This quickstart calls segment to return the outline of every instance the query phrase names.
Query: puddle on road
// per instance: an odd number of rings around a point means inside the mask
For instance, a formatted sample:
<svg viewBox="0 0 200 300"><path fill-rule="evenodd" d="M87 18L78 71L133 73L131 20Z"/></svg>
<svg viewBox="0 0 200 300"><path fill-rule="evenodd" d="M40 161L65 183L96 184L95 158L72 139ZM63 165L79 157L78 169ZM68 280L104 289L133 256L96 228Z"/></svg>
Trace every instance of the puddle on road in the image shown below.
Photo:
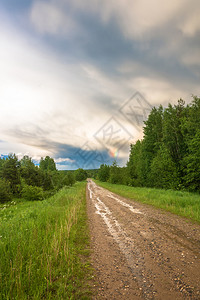
<svg viewBox="0 0 200 300"><path fill-rule="evenodd" d="M141 210L135 209L130 205L124 202L118 198L112 195L113 194L111 194L106 195L110 198L114 199L115 200L123 206L128 208L131 212L138 214L145 214L140 211Z"/></svg>
<svg viewBox="0 0 200 300"><path fill-rule="evenodd" d="M125 257L127 261L127 263L133 274L136 278L140 287L142 287L144 299L152 299L152 290L149 288L150 284L144 276L144 259L139 250L136 246L133 240L129 237L125 231L116 219L115 219L110 210L100 198L101 197L96 197L94 192L93 192L89 182L88 189L90 194L90 198L94 204L96 210L96 214L100 215L105 223L110 234L114 239L118 245L121 251ZM129 208L133 212L142 214L140 211L135 209L130 205L126 203L115 197L115 198L120 204ZM113 198L115 196L109 195Z"/></svg>
<svg viewBox="0 0 200 300"><path fill-rule="evenodd" d="M89 184L88 183L88 188L90 195L90 199L92 199L93 191L91 189Z"/></svg>

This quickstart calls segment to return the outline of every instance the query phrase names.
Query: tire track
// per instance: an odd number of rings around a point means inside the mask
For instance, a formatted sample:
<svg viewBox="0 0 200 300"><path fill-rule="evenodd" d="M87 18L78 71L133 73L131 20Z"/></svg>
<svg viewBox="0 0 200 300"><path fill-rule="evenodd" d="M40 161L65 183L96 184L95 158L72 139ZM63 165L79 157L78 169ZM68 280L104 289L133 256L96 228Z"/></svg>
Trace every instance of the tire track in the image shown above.
<svg viewBox="0 0 200 300"><path fill-rule="evenodd" d="M199 284L200 270L199 255L199 245L200 229L198 225L188 224L182 219L159 210L126 199L96 185L93 181L89 180L88 187L89 203L96 216L93 217L93 223L98 227L101 221L107 231L108 235L99 231L104 231L102 226L100 230L96 229L96 233L99 237L96 241L99 255L98 268L101 280L106 285L108 281L103 278L112 278L116 281L123 276L128 288L118 287L113 292L113 287L108 285L108 289L102 293L100 299L142 299L200 299ZM114 261L119 265L122 255L127 263L124 264L125 274L118 270L113 270L117 266L111 261L107 261L106 254L102 255L102 251L106 251ZM116 251L118 247L120 254L118 258L112 257L112 252ZM105 263L109 266L106 273L104 267ZM113 239L113 244L109 237L109 236ZM101 256L105 257L101 262ZM102 265L101 269L100 261Z"/></svg>
<svg viewBox="0 0 200 300"><path fill-rule="evenodd" d="M112 236L118 245L121 251L125 257L127 261L128 265L132 272L135 278L138 282L143 294L144 299L153 299L153 290L151 289L152 285L149 281L144 275L143 268L144 270L144 260L139 250L136 246L133 240L129 237L125 231L113 215L109 209L99 197L95 197L91 189L90 184L88 184L88 189L90 193L90 198L93 202L95 206L97 215L100 215L106 225L109 232ZM110 194L108 196L114 199L119 203L130 210L130 211L134 213L143 214L139 210L135 209L130 205L124 202Z"/></svg>

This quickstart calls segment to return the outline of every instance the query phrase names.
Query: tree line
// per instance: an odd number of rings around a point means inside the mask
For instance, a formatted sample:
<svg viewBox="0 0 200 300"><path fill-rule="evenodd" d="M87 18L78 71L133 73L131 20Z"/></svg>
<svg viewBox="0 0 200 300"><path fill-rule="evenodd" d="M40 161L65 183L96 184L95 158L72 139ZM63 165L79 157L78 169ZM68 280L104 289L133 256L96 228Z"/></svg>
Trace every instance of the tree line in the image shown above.
<svg viewBox="0 0 200 300"><path fill-rule="evenodd" d="M161 104L158 108L154 107L149 114L147 121L144 122L143 133L143 139L138 141L130 146L130 152L128 161L126 167L121 168L114 162L112 166L105 165L101 165L99 171L98 176L99 180L128 185L142 187L151 187L169 189L187 190L196 192L200 192L200 98L193 96L193 100L187 106L181 98L175 106L170 104L165 109Z"/></svg>
<svg viewBox="0 0 200 300"><path fill-rule="evenodd" d="M65 186L72 186L76 181L80 181L85 180L88 176L87 172L81 168L75 171L57 171L56 166L54 159L47 156L45 158L41 158L39 166L35 165L31 157L25 155L20 161L15 154L10 154L5 158L0 158L0 203L11 200L14 198L23 198L27 200L41 200L50 196L60 189Z"/></svg>
<svg viewBox="0 0 200 300"><path fill-rule="evenodd" d="M161 105L152 109L147 119L144 123L143 132L143 139L138 141L134 144L130 144L130 152L128 161L125 167L119 167L115 160L111 166L102 164L98 170L84 170L80 168L75 171L57 171L54 159L47 156L40 160L39 166L35 165L31 157L25 155L20 161L14 153L5 158L0 158L0 202L8 201L15 197L21 197L28 200L38 200L43 199L53 194L64 186L71 186L77 181L85 180L88 177L95 177L102 181L108 181L112 183L129 185L131 186L186 190L196 192L200 192L200 98L193 96L192 102L186 106L181 98L175 106L169 104L166 109Z"/></svg>

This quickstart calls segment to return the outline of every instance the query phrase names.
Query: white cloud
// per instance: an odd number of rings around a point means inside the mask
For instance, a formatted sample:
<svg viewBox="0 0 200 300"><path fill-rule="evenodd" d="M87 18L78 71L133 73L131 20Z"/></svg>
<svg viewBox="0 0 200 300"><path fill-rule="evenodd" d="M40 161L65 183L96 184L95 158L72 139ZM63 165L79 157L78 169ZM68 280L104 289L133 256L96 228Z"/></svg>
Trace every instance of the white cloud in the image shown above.
<svg viewBox="0 0 200 300"><path fill-rule="evenodd" d="M8 122L8 118L11 125L14 122L22 120L28 120L26 121L36 120L41 111L45 110L46 106L46 100L48 97L48 109L53 109L52 84L56 85L54 76L51 75L51 70L53 71L54 67L53 64L49 65L50 56L41 51L36 49L33 45L33 41L19 35L15 30L11 29L3 30L5 28L5 24L1 24L0 51L1 64L0 75L1 88L0 91L0 100L2 104L0 113L1 117L0 122Z"/></svg>
<svg viewBox="0 0 200 300"><path fill-rule="evenodd" d="M110 115L109 110L105 116L105 108L95 98L105 94L109 100L116 97L115 85L117 88L117 83L113 83L107 76L91 65L87 64L87 71L83 67L84 63L71 64L54 54L47 48L38 44L28 36L24 36L14 29L0 22L1 33L0 38L0 57L1 61L0 78L1 85L0 94L0 128L1 138L7 140L16 145L16 150L11 150L15 147L7 144L8 151L15 151L24 153L25 146L27 146L31 155L45 155L55 153L56 149L49 147L48 151L42 148L42 140L49 140L49 142L73 145L77 147L82 146L86 140L92 137L95 132ZM118 88L118 98L120 93L120 88ZM18 147L21 142L22 150ZM124 94L123 88L121 94Z"/></svg>
<svg viewBox="0 0 200 300"><path fill-rule="evenodd" d="M166 105L168 105L168 103L177 103L177 100L181 98L180 97L184 98L184 97L188 98L188 92L173 86L171 83L163 78L161 78L154 76L156 77L132 77L134 78L128 80L127 83L128 85L137 87L139 92L144 95L146 99L152 106L156 106L161 104Z"/></svg>
<svg viewBox="0 0 200 300"><path fill-rule="evenodd" d="M200 20L199 16L200 6L200 2L197 0L194 0L190 1L186 1L185 5L183 5L183 9L182 10L179 14L178 27L182 32L185 36L189 37L193 37L200 32Z"/></svg>
<svg viewBox="0 0 200 300"><path fill-rule="evenodd" d="M110 97L110 101L115 100L112 98L119 99L117 100L126 98L127 94L127 90L125 89L121 80L113 75L112 77L108 75L97 67L91 64L87 63L83 63L82 66L81 66L85 74L88 78L88 80L91 84L91 86L96 87L96 92L99 93L106 95L108 97Z"/></svg>
<svg viewBox="0 0 200 300"><path fill-rule="evenodd" d="M39 1L34 2L31 11L32 20L36 27L40 25L40 18L42 21L42 26L40 31L44 33L60 34L63 28L67 27L68 18L71 23L78 24L77 12L87 13L97 15L104 23L108 24L114 21L118 24L123 34L127 38L146 42L149 48L148 42L153 38L161 42L156 51L160 57L176 58L183 64L190 66L199 65L199 50L199 46L189 47L190 41L186 39L194 37L200 29L200 19L198 15L200 8L200 2L197 0L171 0L164 2L157 0L120 0L116 1L112 0L67 0L61 0L57 1L53 0L47 2ZM90 80L95 80L101 88L101 93L104 93L112 97L116 88L115 94L123 97L123 88L119 89L117 84L113 83L113 78L109 79L93 66L84 62L83 66L83 70ZM189 49L185 54L185 48ZM91 84L91 89L95 90ZM146 67L141 66L142 70Z"/></svg>
<svg viewBox="0 0 200 300"><path fill-rule="evenodd" d="M1 137L10 142L4 144L2 149L11 149L10 151L25 153L28 151L34 157L56 154L55 148L47 149L41 145L43 140L59 144L67 144L77 147L82 146L84 142L92 138L94 134L135 90L141 92L153 106L163 102L175 101L180 98L196 92L197 88L190 80L185 86L186 79L180 84L173 80L175 76L168 71L161 73L161 67L153 66L153 63L141 62L141 57L137 60L138 53L133 53L133 59L122 64L123 53L119 55L119 62L115 57L109 66L96 67L101 63L95 61L95 55L91 58L76 58L76 63L70 63L71 57L75 62L73 54L66 51L65 55L56 52L60 44L51 50L41 42L41 35L52 35L61 39L80 30L79 24L78 16L81 12L95 15L109 27L109 23L115 21L125 37L135 40L139 39L138 48L146 39L150 52L155 50L154 56L158 55L165 59L167 54L178 60L187 67L199 65L199 54L197 49L183 50L189 38L194 38L200 27L197 15L199 5L197 1L178 0L163 2L154 0L150 1L144 0L120 0L116 1L96 0L59 0L43 1L39 0L33 2L29 15L29 20L39 34L35 40L29 36L21 33L0 19L0 58L1 62L0 75L0 125ZM154 35L159 42L165 41L160 49L152 50L147 42ZM92 37L96 29L95 24L91 35L88 27L88 40ZM84 47L83 52L88 50L82 40L79 45ZM172 28L177 31L175 35L172 34ZM102 54L103 58L107 55L106 51ZM141 56L148 52L142 51ZM15 144L17 149L13 150Z"/></svg>
<svg viewBox="0 0 200 300"><path fill-rule="evenodd" d="M76 129L80 124L78 121L78 112L76 120L75 108L78 107L77 102L81 108L79 95L76 91L76 82L80 79L76 75L77 67L60 60L45 47L36 47L36 42L29 37L22 35L14 29L0 22L1 33L0 38L0 58L1 62L0 75L0 103L1 107L0 112L0 129L1 135L4 139L20 142L16 135L9 136L9 132L20 130L28 133L30 139L31 135L35 136L39 135L40 140L43 137L52 141L63 142L63 141L73 143L75 139ZM27 142L25 136L21 142L25 144ZM43 132L38 132L39 128L43 128ZM70 127L75 129L72 134Z"/></svg>
<svg viewBox="0 0 200 300"><path fill-rule="evenodd" d="M59 34L69 34L76 29L77 25L72 17L68 14L66 10L64 11L61 9L63 8L58 6L59 3L54 1L45 2L43 1L34 1L31 10L30 15L30 19L35 28L41 33L44 34L54 34L52 35Z"/></svg>
<svg viewBox="0 0 200 300"><path fill-rule="evenodd" d="M34 160L38 160L41 156L46 157L44 156L50 155L51 157L52 153L51 152L45 149L39 149L26 144L27 145L23 145L22 143L13 142L12 138L11 138L7 136L8 141L3 141L0 146L0 153L5 155L9 153L17 153L19 154L21 158L25 155L31 156Z"/></svg>
<svg viewBox="0 0 200 300"><path fill-rule="evenodd" d="M88 0L84 1L80 0L71 0L72 6L82 10L86 9L93 13L99 14L104 22L106 23L113 19L118 23L125 36L131 38L148 38L152 36L152 34L158 33L161 27L172 22L175 26L176 29L180 29L181 24L181 30L186 34L194 34L200 26L200 20L198 17L198 12L200 7L200 3L195 0L188 1L186 0L170 0L165 2L158 0L117 0L119 1L111 0L110 1L104 0Z"/></svg>
<svg viewBox="0 0 200 300"><path fill-rule="evenodd" d="M184 36L194 36L200 29L200 17L199 19L200 3L198 0L170 0L166 1L154 0L117 0L119 1L112 0L106 1L108 0L70 0L71 6L84 12L86 11L99 16L104 23L108 23L114 20L119 26L125 37L132 39L136 39L149 40L153 37L158 38L158 36L162 38L163 34L162 28L165 29L171 27L169 34L170 36L175 31L182 32ZM62 3L65 3L65 0L61 0ZM165 34L167 34L166 30Z"/></svg>
<svg viewBox="0 0 200 300"><path fill-rule="evenodd" d="M69 163L75 162L75 161L68 158L56 158L58 159L54 159L55 163L59 164L65 162L71 162Z"/></svg>
<svg viewBox="0 0 200 300"><path fill-rule="evenodd" d="M134 1L128 0L121 0L116 3L116 1L106 1L104 5L108 7L105 9L104 19L106 14L111 17L114 16L116 21L118 22L125 36L129 37L138 38L149 35L153 31L167 22L169 22L177 13L183 1L182 0L170 1L165 2L157 0L138 0Z"/></svg>

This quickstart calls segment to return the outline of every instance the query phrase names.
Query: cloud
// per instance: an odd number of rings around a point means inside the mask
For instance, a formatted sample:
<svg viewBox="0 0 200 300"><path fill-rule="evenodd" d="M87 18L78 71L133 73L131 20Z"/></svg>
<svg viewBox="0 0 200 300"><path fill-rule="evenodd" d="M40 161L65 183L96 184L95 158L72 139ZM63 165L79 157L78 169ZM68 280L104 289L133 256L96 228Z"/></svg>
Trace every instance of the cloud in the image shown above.
<svg viewBox="0 0 200 300"><path fill-rule="evenodd" d="M177 12L181 5L182 1L169 1L164 3L156 0L149 1L145 0L140 0L134 1L128 0L126 1L120 0L116 6L114 1L108 2L105 3L106 8L103 14L104 19L108 18L113 17L118 21L121 29L126 37L135 38L139 38L150 35L159 27L168 22L169 22L172 17L177 14Z"/></svg>
<svg viewBox="0 0 200 300"><path fill-rule="evenodd" d="M192 37L194 36L200 32L200 21L199 16L200 4L198 0L192 0L194 1L186 2L186 4L183 10L183 15L178 24L179 24L179 28L185 36Z"/></svg>
<svg viewBox="0 0 200 300"><path fill-rule="evenodd" d="M200 27L200 21L198 17L198 13L200 6L199 1L195 0L188 1L186 0L170 0L164 3L158 0L137 0L133 1L129 0L118 0L117 2L113 0L108 1L104 0L88 0L84 1L78 0L71 0L71 5L78 9L85 11L87 6L87 10L91 13L99 15L104 23L108 24L109 22L114 21L118 24L124 35L129 38L151 38L152 34L159 33L160 28L173 23L175 30L179 29L186 35L196 34Z"/></svg>
<svg viewBox="0 0 200 300"><path fill-rule="evenodd" d="M22 143L32 144L37 138L41 140L45 137L58 142L72 143L77 145L83 143L88 133L92 135L94 126L90 124L103 113L103 106L99 111L98 104L93 100L94 94L98 94L99 88L85 73L80 65L64 62L45 47L34 47L34 40L20 34L12 28L2 29L6 27L1 26L0 51L0 56L2 63L2 67L0 71L0 78L2 86L0 93L1 108L0 113L0 123L1 133L8 137L17 138L20 134ZM9 47L14 43L16 47Z"/></svg>
<svg viewBox="0 0 200 300"><path fill-rule="evenodd" d="M0 43L1 47L0 52L0 56L2 63L2 67L0 71L0 80L2 85L0 93L0 97L3 104L0 112L2 125L1 128L8 123L8 118L10 124L17 121L20 123L20 120L37 120L38 115L47 107L46 100L48 97L48 111L54 108L53 98L55 92L55 88L58 89L59 85L52 71L56 69L56 65L49 65L50 57L44 50L38 49L32 44L35 42L28 37L24 37L15 30L14 29L6 28L5 24L1 24L1 34ZM54 85L54 91L52 88Z"/></svg>
<svg viewBox="0 0 200 300"><path fill-rule="evenodd" d="M90 146L90 148L86 148L84 144L82 147L74 147L70 145L63 144L59 144L56 146L57 150L57 152L56 156L59 157L58 160L62 160L62 157L66 157L66 156L70 157L70 161L67 160L65 163L57 164L59 168L63 168L60 166L67 165L68 169L75 169L79 168L90 169L94 169L98 168L102 164L110 164L113 162L114 158L110 156L109 152L105 149L101 148L102 149L95 149L95 146L92 150L92 142ZM118 157L118 162L122 165L126 162L127 158L128 157L124 158Z"/></svg>
<svg viewBox="0 0 200 300"><path fill-rule="evenodd" d="M181 97L190 101L190 94L198 94L199 90L200 70L199 50L200 42L198 38L200 23L197 14L200 5L198 1L170 0L166 2L141 0L121 0L117 1L81 0L37 0L25 5L20 2L14 13L9 7L6 19L0 16L0 57L1 61L0 78L1 85L0 94L0 129L1 139L6 141L1 144L2 153L13 151L19 153L28 153L34 157L49 155L57 159L60 166L71 164L69 159L75 162L79 161L77 155L83 148L87 141L94 144L87 154L94 156L97 150L107 158L111 159L106 150L94 140L94 135L108 120L111 116L115 116L135 137L134 128L119 115L119 109L128 98L136 91L140 91L152 105L166 104L170 101L175 102ZM120 152L120 160L125 159L125 149Z"/></svg>
<svg viewBox="0 0 200 300"><path fill-rule="evenodd" d="M41 34L64 35L81 31L82 34L86 16L90 19L92 15L97 17L107 27L114 23L121 31L125 38L140 40L149 40L156 37L163 38L162 32L166 27L170 29L169 36L174 31L181 31L184 36L194 36L200 29L200 21L198 16L198 12L200 8L200 4L198 0L192 0L189 2L186 0L170 0L164 3L158 0L118 0L117 2L113 0L108 1L106 0L76 0L42 1L38 0L33 2L30 12L30 19L36 30L38 30Z"/></svg>
<svg viewBox="0 0 200 300"><path fill-rule="evenodd" d="M200 63L199 46L194 41L190 41L191 45L192 44L190 48L186 47L184 47L184 51L182 51L182 53L180 57L181 62L191 70L193 70L193 69L198 71L198 81L200 78L200 67L199 69Z"/></svg>
<svg viewBox="0 0 200 300"><path fill-rule="evenodd" d="M168 105L169 102L173 103L174 102L175 102L175 104L180 97L180 95L186 94L184 96L188 97L188 94L184 92L180 88L180 91L178 88L174 89L173 85L169 82L166 81L161 78L157 77L137 77L129 80L131 81L129 82L130 86L137 86L139 91L141 91L148 100L153 106L157 106L162 103L164 105Z"/></svg>
<svg viewBox="0 0 200 300"><path fill-rule="evenodd" d="M73 39L74 46L76 45L82 52L87 53L87 63L84 62L84 66L90 74L97 79L102 92L108 95L113 95L113 90L112 86L118 90L116 94L120 96L118 85L113 84L119 79L114 74L116 66L120 65L125 58L133 62L139 62L141 67L139 77L146 77L142 70L146 64L150 78L153 71L158 73L153 77L161 77L166 81L177 81L178 77L180 78L179 83L183 82L182 87L188 82L187 73L191 77L191 71L188 67L193 66L193 87L195 91L199 81L199 73L194 66L196 63L199 64L198 55L200 43L194 44L191 38L195 38L200 27L200 20L197 15L200 8L200 3L196 0L189 2L185 0L171 0L164 3L157 0L138 0L134 1L128 0L111 1L87 0L86 1L74 0L67 1L63 0L55 1L53 0L49 2L43 1L36 1L31 8L31 13L37 9L38 19L42 13L44 6L46 13L49 9L61 14L59 20L65 28L64 20L70 17L75 23L79 24L78 32L81 27L80 41ZM110 76L110 91L105 84L106 77ZM46 21L44 25L48 27L50 32L52 27ZM120 93L124 87L122 81ZM59 36L57 32L51 34ZM54 23L54 18L52 15L52 23ZM73 32L73 37L77 33ZM180 86L176 89L181 90Z"/></svg>
<svg viewBox="0 0 200 300"><path fill-rule="evenodd" d="M54 142L72 144L80 147L88 138L92 137L95 132L118 107L118 102L126 96L126 92L123 87L99 69L93 65L82 61L76 64L71 64L58 57L45 47L41 46L36 48L34 46L34 40L22 35L11 27L6 30L1 29L1 45L0 56L3 63L3 67L0 72L0 78L2 83L1 96L0 126L2 136L15 142L43 150L53 151L53 149L47 148L44 142L47 139ZM15 47L9 47L14 41ZM105 115L105 105L106 107L107 115Z"/></svg>
<svg viewBox="0 0 200 300"><path fill-rule="evenodd" d="M72 163L75 161L68 158L58 158L54 160L57 164L62 164L64 162L68 163Z"/></svg>
<svg viewBox="0 0 200 300"><path fill-rule="evenodd" d="M58 159L54 159L54 160L56 164L56 168L59 170L65 170L67 169L72 170L76 168L73 168L73 165L75 161L68 158L56 158Z"/></svg>
<svg viewBox="0 0 200 300"><path fill-rule="evenodd" d="M60 8L55 1L43 2L45 1L35 1L32 6L30 14L30 19L36 30L37 30L42 34L53 34L53 35L57 34L61 35L68 34L76 29L77 25L72 17L68 13L67 15L67 10L63 11L61 6Z"/></svg>

